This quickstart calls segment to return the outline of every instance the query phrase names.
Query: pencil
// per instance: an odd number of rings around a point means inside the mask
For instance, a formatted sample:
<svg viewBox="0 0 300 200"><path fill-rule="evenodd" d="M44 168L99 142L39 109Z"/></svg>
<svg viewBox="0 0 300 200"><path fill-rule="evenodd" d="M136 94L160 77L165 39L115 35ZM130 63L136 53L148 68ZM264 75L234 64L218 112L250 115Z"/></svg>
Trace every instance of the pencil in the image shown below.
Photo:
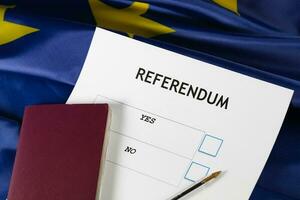
<svg viewBox="0 0 300 200"><path fill-rule="evenodd" d="M195 184L181 193L179 194L175 197L170 200L177 200L189 193L201 186L205 184L211 180L217 178L222 172L223 171L218 171L213 173L209 176L208 176L201 181Z"/></svg>

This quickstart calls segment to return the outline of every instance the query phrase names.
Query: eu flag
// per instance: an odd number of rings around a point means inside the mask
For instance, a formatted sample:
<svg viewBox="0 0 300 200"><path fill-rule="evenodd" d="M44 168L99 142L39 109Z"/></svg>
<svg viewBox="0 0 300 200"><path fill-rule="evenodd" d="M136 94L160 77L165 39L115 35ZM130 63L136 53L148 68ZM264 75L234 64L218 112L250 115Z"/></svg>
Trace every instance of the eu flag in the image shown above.
<svg viewBox="0 0 300 200"><path fill-rule="evenodd" d="M49 103L64 103L68 97L77 79L86 57L96 25L136 39L152 44L235 71L296 90L282 129L262 174L252 194L251 199L276 199L291 200L300 199L300 58L300 1L290 0L262 0L254 2L249 0L144 0L140 1L122 0L14 0L0 0L0 199L5 199L7 192L17 144L19 128L21 123L24 106L32 104Z"/></svg>

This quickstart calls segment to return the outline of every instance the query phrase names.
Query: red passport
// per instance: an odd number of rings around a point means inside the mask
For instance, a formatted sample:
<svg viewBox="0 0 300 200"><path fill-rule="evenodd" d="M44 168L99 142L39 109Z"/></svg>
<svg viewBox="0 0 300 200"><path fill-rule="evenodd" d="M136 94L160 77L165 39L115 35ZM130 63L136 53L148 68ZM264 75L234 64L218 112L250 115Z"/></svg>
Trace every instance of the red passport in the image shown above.
<svg viewBox="0 0 300 200"><path fill-rule="evenodd" d="M8 196L8 200L95 200L99 194L101 182L102 172L104 164L107 140L106 132L109 119L109 110L107 104L92 104L90 105L44 105L27 107L25 110L15 162Z"/></svg>

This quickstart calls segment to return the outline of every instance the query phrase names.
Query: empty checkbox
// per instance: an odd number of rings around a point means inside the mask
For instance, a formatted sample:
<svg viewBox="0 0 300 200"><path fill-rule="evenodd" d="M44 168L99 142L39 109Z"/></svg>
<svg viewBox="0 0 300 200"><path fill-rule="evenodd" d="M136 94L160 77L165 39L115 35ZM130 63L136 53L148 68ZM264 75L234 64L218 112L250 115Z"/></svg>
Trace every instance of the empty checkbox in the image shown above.
<svg viewBox="0 0 300 200"><path fill-rule="evenodd" d="M199 152L201 152L211 156L216 157L222 145L223 141L223 140L214 136L213 136L206 134L199 148Z"/></svg>
<svg viewBox="0 0 300 200"><path fill-rule="evenodd" d="M200 180L206 176L207 176L207 175L209 171L209 167L205 166L195 162L192 162L185 176L185 179L190 180L188 181L196 182Z"/></svg>

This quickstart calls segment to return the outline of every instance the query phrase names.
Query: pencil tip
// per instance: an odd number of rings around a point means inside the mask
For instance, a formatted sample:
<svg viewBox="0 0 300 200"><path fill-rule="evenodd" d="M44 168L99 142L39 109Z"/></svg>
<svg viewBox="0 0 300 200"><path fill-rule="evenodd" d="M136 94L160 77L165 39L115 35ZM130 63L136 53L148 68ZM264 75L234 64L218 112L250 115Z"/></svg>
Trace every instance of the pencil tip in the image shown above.
<svg viewBox="0 0 300 200"><path fill-rule="evenodd" d="M219 176L222 172L223 171L216 171L218 172L214 172L212 175L212 178L215 178Z"/></svg>
<svg viewBox="0 0 300 200"><path fill-rule="evenodd" d="M213 179L218 177L222 172L223 171L219 171L212 173L212 174L203 180L202 182L205 183Z"/></svg>

